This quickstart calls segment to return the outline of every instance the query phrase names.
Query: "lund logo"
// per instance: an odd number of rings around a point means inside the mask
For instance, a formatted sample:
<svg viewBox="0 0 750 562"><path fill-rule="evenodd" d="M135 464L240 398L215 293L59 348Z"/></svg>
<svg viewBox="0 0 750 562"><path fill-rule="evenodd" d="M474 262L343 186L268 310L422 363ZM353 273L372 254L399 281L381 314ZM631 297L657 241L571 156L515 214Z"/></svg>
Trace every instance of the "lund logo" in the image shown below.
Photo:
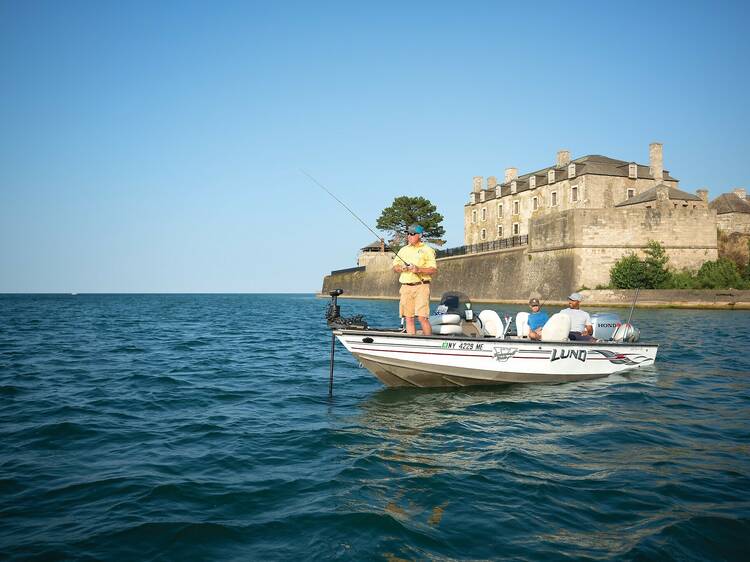
<svg viewBox="0 0 750 562"><path fill-rule="evenodd" d="M494 357L497 361L504 362L516 354L519 348L498 347L494 347Z"/></svg>
<svg viewBox="0 0 750 562"><path fill-rule="evenodd" d="M569 350L561 349L563 350L553 349L552 354L550 361L554 361L562 359L573 358L578 359L579 361L586 362L587 350Z"/></svg>

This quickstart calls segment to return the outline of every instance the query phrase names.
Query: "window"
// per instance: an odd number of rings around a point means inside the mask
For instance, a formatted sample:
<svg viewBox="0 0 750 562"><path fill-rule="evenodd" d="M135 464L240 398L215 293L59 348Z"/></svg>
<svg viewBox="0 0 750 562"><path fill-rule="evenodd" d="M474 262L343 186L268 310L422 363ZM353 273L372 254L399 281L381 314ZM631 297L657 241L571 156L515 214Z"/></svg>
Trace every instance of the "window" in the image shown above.
<svg viewBox="0 0 750 562"><path fill-rule="evenodd" d="M482 221L486 221L486 207L483 207L481 210L481 219Z"/></svg>
<svg viewBox="0 0 750 562"><path fill-rule="evenodd" d="M513 223L512 228L512 232L514 236L520 235L519 234L520 230L520 226L519 223Z"/></svg>
<svg viewBox="0 0 750 562"><path fill-rule="evenodd" d="M513 213L514 215L518 215L520 212L520 203L518 200L514 200L516 201L513 201Z"/></svg>
<svg viewBox="0 0 750 562"><path fill-rule="evenodd" d="M514 179L511 183L511 193L516 193L517 189L517 181L515 180Z"/></svg>
<svg viewBox="0 0 750 562"><path fill-rule="evenodd" d="M497 238L502 238L503 236L503 227L502 225L498 225L497 228Z"/></svg>
<svg viewBox="0 0 750 562"><path fill-rule="evenodd" d="M498 204L497 215L499 218L503 216L503 204Z"/></svg>
<svg viewBox="0 0 750 562"><path fill-rule="evenodd" d="M529 185L530 189L534 189L536 186L536 177L537 176L533 175L529 178Z"/></svg>
<svg viewBox="0 0 750 562"><path fill-rule="evenodd" d="M486 229L481 229L480 234L480 238L481 240L485 240L486 238Z"/></svg>
<svg viewBox="0 0 750 562"><path fill-rule="evenodd" d="M475 204L476 202L476 193L472 192L470 196L470 202L471 204Z"/></svg>
<svg viewBox="0 0 750 562"><path fill-rule="evenodd" d="M629 165L629 170L628 172L629 178L636 179L637 179L638 176L637 171L637 164L633 163L632 163L630 164Z"/></svg>
<svg viewBox="0 0 750 562"><path fill-rule="evenodd" d="M574 178L576 174L576 167L575 163L571 163L568 167L568 177L570 178Z"/></svg>
<svg viewBox="0 0 750 562"><path fill-rule="evenodd" d="M571 189L571 201L576 203L579 199L578 188L578 186L572 186Z"/></svg>
<svg viewBox="0 0 750 562"><path fill-rule="evenodd" d="M480 202L484 202L485 200L486 193L484 190L480 192Z"/></svg>
<svg viewBox="0 0 750 562"><path fill-rule="evenodd" d="M627 189L627 199L631 199L631 198L635 197L635 189L631 188Z"/></svg>
<svg viewBox="0 0 750 562"><path fill-rule="evenodd" d="M472 223L476 223L477 221L477 212L476 210L472 210Z"/></svg>
<svg viewBox="0 0 750 562"><path fill-rule="evenodd" d="M536 196L532 198L532 208L535 212L538 208L538 196L537 198Z"/></svg>
<svg viewBox="0 0 750 562"><path fill-rule="evenodd" d="M552 192L551 193L551 205L552 207L556 207L558 203L557 202L557 193L558 192L554 191Z"/></svg>
<svg viewBox="0 0 750 562"><path fill-rule="evenodd" d="M556 170L552 169L548 171L548 183L551 184L555 182L555 171Z"/></svg>

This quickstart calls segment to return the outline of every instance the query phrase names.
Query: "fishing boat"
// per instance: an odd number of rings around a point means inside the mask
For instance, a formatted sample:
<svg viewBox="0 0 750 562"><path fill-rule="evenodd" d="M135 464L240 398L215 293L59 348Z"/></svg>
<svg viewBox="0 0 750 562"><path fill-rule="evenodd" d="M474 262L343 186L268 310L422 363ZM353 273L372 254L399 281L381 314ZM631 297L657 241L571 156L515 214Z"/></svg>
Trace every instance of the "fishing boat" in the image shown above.
<svg viewBox="0 0 750 562"><path fill-rule="evenodd" d="M434 335L408 334L401 329L371 329L362 316L342 318L336 299L343 291L332 291L326 319L334 335L360 363L388 387L455 387L517 383L556 383L592 379L653 365L658 351L658 344L639 343L640 332L628 322L623 322L614 314L594 315L594 341L568 341L569 321L565 315L555 314L544 327L542 341L525 338L523 312L516 317L500 318L496 312L489 310L474 316L470 303L459 299L456 308L445 307L446 293L441 301L442 313L430 318Z"/></svg>

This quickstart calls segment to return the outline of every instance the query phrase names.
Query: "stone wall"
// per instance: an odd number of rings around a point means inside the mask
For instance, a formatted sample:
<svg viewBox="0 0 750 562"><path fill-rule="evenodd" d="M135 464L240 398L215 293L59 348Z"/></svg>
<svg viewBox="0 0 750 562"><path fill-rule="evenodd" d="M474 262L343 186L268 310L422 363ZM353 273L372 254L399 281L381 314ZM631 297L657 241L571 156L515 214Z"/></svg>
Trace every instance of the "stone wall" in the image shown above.
<svg viewBox="0 0 750 562"><path fill-rule="evenodd" d="M738 232L746 234L750 234L750 214L744 213L724 213L717 216L719 230L727 233Z"/></svg>
<svg viewBox="0 0 750 562"><path fill-rule="evenodd" d="M532 255L571 249L574 256L574 284L591 288L609 283L609 271L616 261L631 252L642 255L650 239L662 244L670 259L669 265L677 269L698 269L703 262L718 259L715 223L715 211L703 208L626 208L608 209L576 209L532 220L529 241L529 251Z"/></svg>
<svg viewBox="0 0 750 562"><path fill-rule="evenodd" d="M478 254L437 259L438 273L432 281L431 294L437 300L444 291L462 291L478 302L483 301L516 300L525 301L532 295L548 298L562 299L575 289L575 251L565 250L532 255L526 247L522 247ZM322 294L341 287L348 296L378 298L398 298L398 275L389 270L374 271L369 268L363 272L350 272L326 276L323 283Z"/></svg>
<svg viewBox="0 0 750 562"><path fill-rule="evenodd" d="M491 301L514 300L523 301L533 294L546 299L564 299L571 292L584 287L592 288L609 284L609 271L616 261L631 252L642 255L649 241L656 240L665 247L672 267L698 269L703 262L717 259L717 236L715 226L715 211L707 209L663 208L626 208L608 209L572 209L532 220L528 246L478 254L438 259L438 274L433 281L432 296L438 298L443 291L459 290L469 294L473 299ZM381 263L369 265L364 272L348 272L324 278L323 293L342 287L348 295L378 298L396 298L398 293L397 275L390 269L390 257L381 255Z"/></svg>

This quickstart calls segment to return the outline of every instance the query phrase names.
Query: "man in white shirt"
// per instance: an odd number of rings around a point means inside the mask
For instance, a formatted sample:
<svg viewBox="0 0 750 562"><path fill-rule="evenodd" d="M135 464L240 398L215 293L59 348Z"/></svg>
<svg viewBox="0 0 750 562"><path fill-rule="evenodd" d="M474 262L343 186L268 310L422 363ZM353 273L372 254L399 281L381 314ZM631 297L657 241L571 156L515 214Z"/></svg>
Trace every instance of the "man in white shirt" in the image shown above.
<svg viewBox="0 0 750 562"><path fill-rule="evenodd" d="M580 309L580 303L583 298L580 293L576 292L568 296L569 306L567 309L561 310L561 314L567 315L571 320L571 326L569 336L570 340L592 341L593 325L590 315L586 312Z"/></svg>

